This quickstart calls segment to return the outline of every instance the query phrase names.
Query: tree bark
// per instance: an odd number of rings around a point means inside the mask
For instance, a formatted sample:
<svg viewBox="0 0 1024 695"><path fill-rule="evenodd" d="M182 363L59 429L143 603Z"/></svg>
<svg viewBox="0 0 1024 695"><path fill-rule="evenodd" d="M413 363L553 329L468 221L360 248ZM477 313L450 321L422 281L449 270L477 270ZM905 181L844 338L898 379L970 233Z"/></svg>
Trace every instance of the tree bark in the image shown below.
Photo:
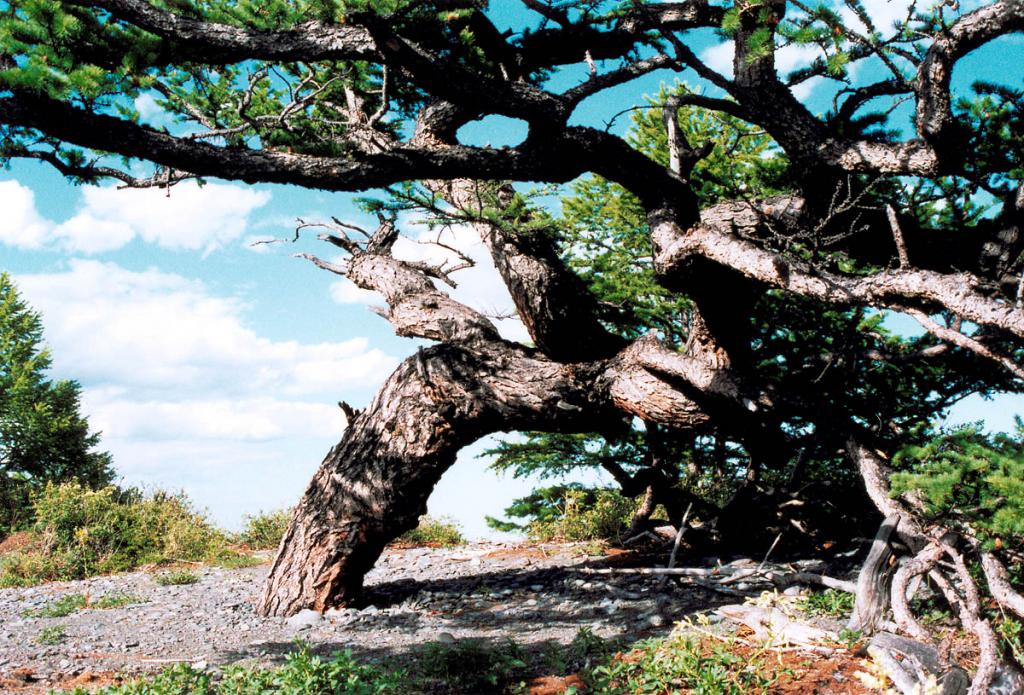
<svg viewBox="0 0 1024 695"><path fill-rule="evenodd" d="M553 425L568 431L592 431L602 420L617 417L605 406L593 402L587 370L554 363L507 343L482 343L469 347L442 345L426 349L407 359L390 377L369 407L352 421L341 442L328 454L297 507L270 574L259 608L263 615L288 615L308 607L319 611L357 599L364 577L389 542L414 526L425 511L429 494L462 447L491 432Z"/></svg>

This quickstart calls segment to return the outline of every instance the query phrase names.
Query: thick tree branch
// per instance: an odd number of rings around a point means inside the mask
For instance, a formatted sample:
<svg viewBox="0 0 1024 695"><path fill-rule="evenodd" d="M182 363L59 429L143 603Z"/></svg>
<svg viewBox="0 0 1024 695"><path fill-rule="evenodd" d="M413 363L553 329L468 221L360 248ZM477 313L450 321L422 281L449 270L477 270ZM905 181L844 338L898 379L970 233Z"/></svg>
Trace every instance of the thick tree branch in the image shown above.
<svg viewBox="0 0 1024 695"><path fill-rule="evenodd" d="M798 260L781 256L738 236L737 232L755 229L776 218L779 224L791 223L804 204L800 198L787 198L757 204L727 203L702 211L702 224L684 231L670 221L652 228L656 268L665 277L684 276L690 265L709 262L727 267L746 277L795 294L842 306L864 305L902 310L909 306L929 311L947 310L976 324L997 327L1024 339L1024 310L982 293L977 278L969 273L946 273L906 268L882 271L868 276L847 276L808 266Z"/></svg>
<svg viewBox="0 0 1024 695"><path fill-rule="evenodd" d="M150 161L198 176L213 176L249 182L288 183L326 190L352 191L389 185L398 181L421 179L481 178L567 181L584 172L588 158L559 156L549 142L542 146L529 141L514 149L475 148L457 145L442 150L404 145L383 152L347 157L329 157L217 146L192 139L177 137L115 117L93 113L44 97L19 94L0 98L0 122L39 130L50 136L81 146Z"/></svg>
<svg viewBox="0 0 1024 695"><path fill-rule="evenodd" d="M105 10L113 16L170 41L186 51L190 60L209 64L241 62L247 60L288 61L345 60L371 60L379 57L379 53L369 32L363 27L351 24L326 24L315 21L305 22L287 30L263 31L185 17L156 7L145 0L67 0L68 4Z"/></svg>
<svg viewBox="0 0 1024 695"><path fill-rule="evenodd" d="M956 140L956 145L962 145L962 135L949 132L955 123L951 108L952 101L950 82L955 63L969 52L1000 36L1024 30L1024 3L1019 0L1000 0L963 16L947 29L940 32L928 50L919 68L916 80L917 106L916 122L919 134L936 148L948 150L952 140Z"/></svg>
<svg viewBox="0 0 1024 695"><path fill-rule="evenodd" d="M352 256L341 265L325 262L309 254L298 254L321 268L344 276L361 288L380 292L389 308L381 313L394 327L399 336L418 337L450 343L466 343L484 340L494 341L498 339L497 329L486 317L435 288L429 277L441 274L437 269L426 268L394 258L390 252L396 234L391 221L383 221L381 226L367 241L364 248L349 238L333 234L321 234L320 238L348 251Z"/></svg>

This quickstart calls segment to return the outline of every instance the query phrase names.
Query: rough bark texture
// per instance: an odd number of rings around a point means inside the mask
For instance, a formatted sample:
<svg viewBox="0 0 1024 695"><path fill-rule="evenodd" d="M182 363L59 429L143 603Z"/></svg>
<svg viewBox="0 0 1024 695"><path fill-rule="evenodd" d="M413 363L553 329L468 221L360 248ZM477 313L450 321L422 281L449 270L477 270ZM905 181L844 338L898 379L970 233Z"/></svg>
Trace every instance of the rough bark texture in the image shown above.
<svg viewBox="0 0 1024 695"><path fill-rule="evenodd" d="M389 378L369 407L352 421L342 441L329 454L297 507L270 575L259 609L265 614L287 615L303 608L321 610L356 599L363 579L389 541L415 526L426 507L427 498L442 474L453 464L458 450L487 433L507 429L524 429L555 424L566 431L589 431L610 409L596 400L586 371L529 355L521 348L497 343L465 348L445 345L426 349L409 359Z"/></svg>

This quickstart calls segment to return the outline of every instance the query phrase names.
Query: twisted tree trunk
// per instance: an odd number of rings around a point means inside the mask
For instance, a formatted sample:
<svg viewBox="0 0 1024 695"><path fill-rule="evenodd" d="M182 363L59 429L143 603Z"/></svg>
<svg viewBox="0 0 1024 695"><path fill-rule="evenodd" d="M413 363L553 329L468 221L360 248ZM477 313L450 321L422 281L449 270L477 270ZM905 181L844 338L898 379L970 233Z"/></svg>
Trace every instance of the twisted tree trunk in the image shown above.
<svg viewBox="0 0 1024 695"><path fill-rule="evenodd" d="M553 423L567 431L586 431L615 418L608 407L592 401L592 374L586 369L574 368L531 355L526 349L499 342L482 342L470 347L442 345L426 349L409 358L392 374L369 407L354 418L340 443L329 453L297 507L270 574L259 608L264 615L287 615L308 607L319 611L354 600L360 592L364 575L370 570L388 542L414 526L425 511L428 496L444 472L455 462L457 452L483 435L505 429L523 429Z"/></svg>

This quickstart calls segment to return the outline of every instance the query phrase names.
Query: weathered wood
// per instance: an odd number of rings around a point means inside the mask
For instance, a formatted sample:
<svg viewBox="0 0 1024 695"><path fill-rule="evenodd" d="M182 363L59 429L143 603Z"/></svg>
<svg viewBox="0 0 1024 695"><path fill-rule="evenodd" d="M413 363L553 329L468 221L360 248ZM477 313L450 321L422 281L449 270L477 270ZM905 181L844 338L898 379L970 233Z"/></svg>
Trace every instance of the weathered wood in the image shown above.
<svg viewBox="0 0 1024 695"><path fill-rule="evenodd" d="M848 625L849 629L871 634L878 629L890 602L890 580L894 569L892 560L893 554L890 539L901 519L897 513L886 518L878 530L863 566L858 576L855 605Z"/></svg>
<svg viewBox="0 0 1024 695"><path fill-rule="evenodd" d="M594 412L612 413L610 408L591 401L595 393L585 371L532 356L526 350L503 343L479 343L471 350L449 345L428 348L406 360L388 380L369 407L352 422L340 444L331 451L298 504L267 581L259 609L263 615L289 615L307 607L321 611L356 599L364 577L389 541L413 527L426 509L426 500L442 474L453 464L458 450L487 432L559 422L569 431L587 431L595 425Z"/></svg>
<svg viewBox="0 0 1024 695"><path fill-rule="evenodd" d="M725 618L742 624L753 630L757 638L769 647L788 646L794 645L809 648L827 649L831 652L834 645L839 641L837 633L810 625L791 616L776 608L766 608L747 604L723 606L714 611Z"/></svg>
<svg viewBox="0 0 1024 695"><path fill-rule="evenodd" d="M957 666L948 664L942 659L938 650L932 645L886 632L880 632L873 636L868 647L868 652L883 668L902 695L918 695L925 691L931 679L938 687L937 695L966 695L970 684L970 679L965 671Z"/></svg>

